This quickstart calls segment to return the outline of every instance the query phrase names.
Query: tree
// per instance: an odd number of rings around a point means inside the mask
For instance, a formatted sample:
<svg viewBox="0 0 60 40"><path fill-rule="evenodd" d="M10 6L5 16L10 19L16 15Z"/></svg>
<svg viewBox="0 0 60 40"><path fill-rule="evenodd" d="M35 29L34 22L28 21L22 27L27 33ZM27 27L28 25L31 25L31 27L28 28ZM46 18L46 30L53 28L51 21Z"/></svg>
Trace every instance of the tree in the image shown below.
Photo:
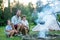
<svg viewBox="0 0 60 40"><path fill-rule="evenodd" d="M0 7L1 5L3 1L4 0L0 0Z"/></svg>

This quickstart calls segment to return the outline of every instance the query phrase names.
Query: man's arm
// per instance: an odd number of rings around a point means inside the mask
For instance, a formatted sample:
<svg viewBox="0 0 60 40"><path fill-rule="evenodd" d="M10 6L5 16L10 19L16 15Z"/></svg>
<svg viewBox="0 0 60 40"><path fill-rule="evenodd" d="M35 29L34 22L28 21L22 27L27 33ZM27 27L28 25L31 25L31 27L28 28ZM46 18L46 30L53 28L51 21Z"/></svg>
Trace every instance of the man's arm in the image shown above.
<svg viewBox="0 0 60 40"><path fill-rule="evenodd" d="M14 30L15 30L14 23L15 19L14 21L14 17L12 17L11 21L11 25Z"/></svg>
<svg viewBox="0 0 60 40"><path fill-rule="evenodd" d="M11 25L13 29L14 31L15 29L14 24L12 22Z"/></svg>

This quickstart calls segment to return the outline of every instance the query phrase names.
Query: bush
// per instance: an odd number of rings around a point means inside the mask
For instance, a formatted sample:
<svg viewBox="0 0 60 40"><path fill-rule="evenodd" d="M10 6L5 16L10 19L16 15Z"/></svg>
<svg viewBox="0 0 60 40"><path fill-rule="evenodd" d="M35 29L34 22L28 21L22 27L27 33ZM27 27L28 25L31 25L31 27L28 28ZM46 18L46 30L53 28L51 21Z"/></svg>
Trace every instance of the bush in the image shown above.
<svg viewBox="0 0 60 40"><path fill-rule="evenodd" d="M57 18L60 23L60 14L57 14Z"/></svg>
<svg viewBox="0 0 60 40"><path fill-rule="evenodd" d="M31 21L31 15L33 10L34 9L30 7L32 6L27 5L29 6L24 6L20 4L21 5L16 5L16 6L12 8L12 13L10 12L10 8L9 7L4 9L4 13L1 9L0 12L0 26L6 25L6 21L7 19L11 19L12 16L16 14L17 9L20 9L22 11L22 15L26 15L27 18L30 23Z"/></svg>

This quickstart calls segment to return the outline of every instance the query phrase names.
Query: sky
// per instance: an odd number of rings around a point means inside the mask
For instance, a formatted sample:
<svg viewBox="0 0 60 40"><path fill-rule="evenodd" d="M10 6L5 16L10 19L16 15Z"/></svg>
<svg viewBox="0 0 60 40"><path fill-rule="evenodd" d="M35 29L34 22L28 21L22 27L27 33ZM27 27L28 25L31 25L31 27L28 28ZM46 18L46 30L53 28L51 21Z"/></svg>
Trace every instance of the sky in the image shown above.
<svg viewBox="0 0 60 40"><path fill-rule="evenodd" d="M36 4L36 3L38 0L15 0L17 2L19 1L19 3L21 3L25 5L28 5L29 2L32 2L32 4ZM8 7L8 0L3 0L4 2L4 6L7 7ZM41 0L45 6L46 3L47 5L47 0ZM13 4L14 0L11 0L10 1L11 4L12 2Z"/></svg>

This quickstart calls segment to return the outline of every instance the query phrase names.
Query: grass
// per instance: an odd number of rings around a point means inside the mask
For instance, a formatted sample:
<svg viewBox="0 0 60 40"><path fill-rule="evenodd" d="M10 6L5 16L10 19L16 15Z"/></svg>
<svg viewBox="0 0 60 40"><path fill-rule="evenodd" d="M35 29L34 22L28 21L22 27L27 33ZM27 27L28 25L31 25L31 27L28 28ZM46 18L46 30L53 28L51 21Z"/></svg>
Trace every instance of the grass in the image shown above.
<svg viewBox="0 0 60 40"><path fill-rule="evenodd" d="M4 32L5 27L1 26L3 27L0 27L0 40L22 40L21 37L17 37L11 38L7 38Z"/></svg>
<svg viewBox="0 0 60 40"><path fill-rule="evenodd" d="M14 38L7 38L4 32L5 28L6 27L2 26L0 28L0 40L22 40L22 37L15 36ZM60 34L60 31L51 31L50 34ZM31 25L30 27L30 34L34 34L33 33L31 30L32 29L34 25Z"/></svg>
<svg viewBox="0 0 60 40"><path fill-rule="evenodd" d="M0 29L0 40L23 40L21 39L23 38L16 36L13 38L7 38L4 32L5 28L5 26L1 26ZM34 25L32 24L31 23L30 30L32 29ZM32 33L31 31L30 33Z"/></svg>

